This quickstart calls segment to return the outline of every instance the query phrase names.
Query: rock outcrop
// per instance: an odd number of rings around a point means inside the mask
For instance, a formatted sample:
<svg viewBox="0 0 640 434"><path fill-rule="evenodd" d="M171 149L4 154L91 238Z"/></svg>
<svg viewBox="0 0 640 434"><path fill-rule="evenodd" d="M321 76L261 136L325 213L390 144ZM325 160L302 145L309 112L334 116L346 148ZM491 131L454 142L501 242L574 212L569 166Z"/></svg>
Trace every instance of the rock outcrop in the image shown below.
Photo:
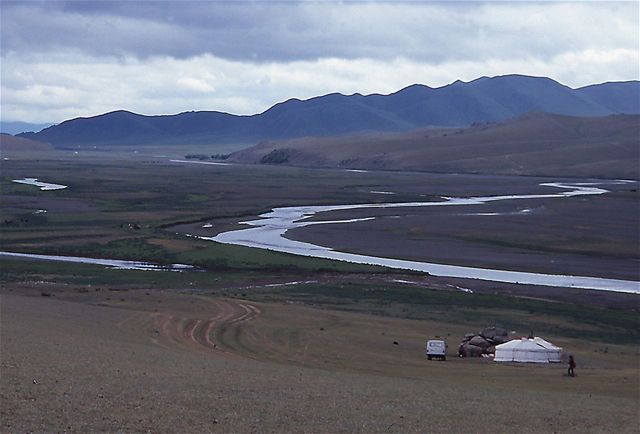
<svg viewBox="0 0 640 434"><path fill-rule="evenodd" d="M508 334L506 330L498 327L492 326L494 327L488 327L477 333L467 333L459 346L458 353L460 357L480 357L485 354L493 354L495 351L495 346L503 343L508 340Z"/></svg>

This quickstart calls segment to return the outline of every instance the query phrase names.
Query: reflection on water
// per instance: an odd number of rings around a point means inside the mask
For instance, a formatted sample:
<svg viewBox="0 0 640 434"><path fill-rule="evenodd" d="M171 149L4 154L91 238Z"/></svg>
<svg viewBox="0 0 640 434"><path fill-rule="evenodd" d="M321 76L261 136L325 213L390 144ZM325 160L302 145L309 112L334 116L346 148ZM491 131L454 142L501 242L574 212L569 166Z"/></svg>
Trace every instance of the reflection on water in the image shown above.
<svg viewBox="0 0 640 434"><path fill-rule="evenodd" d="M39 189L43 191L54 190L58 190L67 188L67 186L58 184L49 183L38 181L37 178L24 178L17 180L12 180L12 182L17 183L31 185L36 186L41 188Z"/></svg>

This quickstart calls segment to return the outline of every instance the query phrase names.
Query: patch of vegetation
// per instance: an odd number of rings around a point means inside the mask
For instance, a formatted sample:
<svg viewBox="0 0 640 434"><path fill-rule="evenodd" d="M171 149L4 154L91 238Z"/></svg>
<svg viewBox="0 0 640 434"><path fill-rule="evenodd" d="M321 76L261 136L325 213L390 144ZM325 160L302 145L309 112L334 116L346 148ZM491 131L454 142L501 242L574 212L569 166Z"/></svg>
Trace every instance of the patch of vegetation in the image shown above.
<svg viewBox="0 0 640 434"><path fill-rule="evenodd" d="M32 212L30 213L22 213L17 215L7 216L0 221L0 227L21 228L26 227L46 225L47 223L47 217L45 213L36 213Z"/></svg>
<svg viewBox="0 0 640 434"><path fill-rule="evenodd" d="M38 253L51 254L66 256L78 256L98 258L130 260L141 261L156 262L162 264L168 264L175 261L175 256L161 247L147 243L145 238L126 238L103 243L62 244L51 248L44 247L38 250Z"/></svg>
<svg viewBox="0 0 640 434"><path fill-rule="evenodd" d="M204 194L189 194L187 198L188 201L191 202L206 202L208 199L209 201L209 196Z"/></svg>
<svg viewBox="0 0 640 434"><path fill-rule="evenodd" d="M264 156L260 160L260 164L284 164L289 162L289 151L285 149L275 149Z"/></svg>
<svg viewBox="0 0 640 434"><path fill-rule="evenodd" d="M175 259L182 263L188 263L207 270L221 270L228 269L294 273L305 272L339 272L362 273L393 273L394 271L385 268L316 258L311 258L240 246L212 243L211 246L178 254Z"/></svg>
<svg viewBox="0 0 640 434"><path fill-rule="evenodd" d="M203 154L187 154L186 156L185 154L185 159L191 159L204 160L208 160L209 158L207 155Z"/></svg>
<svg viewBox="0 0 640 434"><path fill-rule="evenodd" d="M185 159L196 159L201 161L212 160L225 160L229 158L231 154L224 154L220 153L211 155L209 156L205 154L196 153L194 154L189 154L185 155Z"/></svg>

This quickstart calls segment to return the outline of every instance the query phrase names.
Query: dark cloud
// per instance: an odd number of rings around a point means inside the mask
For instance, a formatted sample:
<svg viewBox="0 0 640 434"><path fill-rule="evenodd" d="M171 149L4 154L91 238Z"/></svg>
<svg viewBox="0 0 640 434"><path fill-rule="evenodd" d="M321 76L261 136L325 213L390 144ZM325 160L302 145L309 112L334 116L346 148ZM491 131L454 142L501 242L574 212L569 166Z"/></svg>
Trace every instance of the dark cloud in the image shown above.
<svg viewBox="0 0 640 434"><path fill-rule="evenodd" d="M69 2L2 2L2 51L31 52L36 51L77 50L89 55L150 57L161 56L184 58L206 54L227 59L257 62L272 61L310 60L331 57L351 59L356 58L388 59L399 57L437 62L492 57L501 58L523 53L544 58L553 56L569 45L583 45L585 27L580 29L581 10L594 7L575 5L577 14L561 14L563 5L456 3L351 3L189 2L116 2L73 1ZM616 33L596 22L589 27L591 44L605 44L616 38ZM617 5L602 5L603 21ZM568 32L566 27L575 27L576 32ZM633 3L624 7L637 10Z"/></svg>

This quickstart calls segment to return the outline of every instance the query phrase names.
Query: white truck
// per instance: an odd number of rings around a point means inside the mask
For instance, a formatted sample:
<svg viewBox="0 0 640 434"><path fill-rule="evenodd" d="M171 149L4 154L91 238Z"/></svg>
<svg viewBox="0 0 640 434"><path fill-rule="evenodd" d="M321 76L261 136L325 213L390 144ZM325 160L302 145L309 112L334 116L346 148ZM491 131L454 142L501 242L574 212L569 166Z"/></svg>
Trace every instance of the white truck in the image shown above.
<svg viewBox="0 0 640 434"><path fill-rule="evenodd" d="M430 360L433 358L441 359L442 360L446 360L446 354L447 344L442 340L428 340L426 343L426 351L427 359Z"/></svg>

